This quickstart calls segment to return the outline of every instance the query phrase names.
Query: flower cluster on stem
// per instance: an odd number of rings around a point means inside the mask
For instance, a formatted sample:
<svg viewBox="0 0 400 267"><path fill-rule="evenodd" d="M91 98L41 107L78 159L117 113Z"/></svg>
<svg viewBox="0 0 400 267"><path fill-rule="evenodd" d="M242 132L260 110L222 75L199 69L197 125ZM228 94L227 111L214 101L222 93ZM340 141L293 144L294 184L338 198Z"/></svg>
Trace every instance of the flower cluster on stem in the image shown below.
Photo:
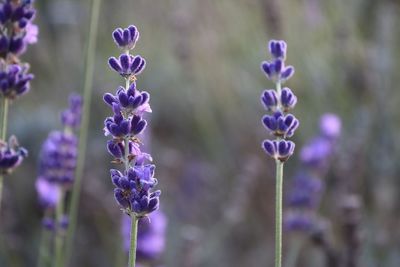
<svg viewBox="0 0 400 267"><path fill-rule="evenodd" d="M0 202L1 198L3 176L10 173L21 164L23 160L27 155L27 151L19 146L15 137L12 135L7 143L7 132L8 112L9 102L28 92L30 88L30 81L35 77L29 71L29 64L22 62L20 57L26 50L29 45L37 42L38 28L33 22L36 12L33 6L33 0L0 0L0 94L1 104L0 151Z"/></svg>
<svg viewBox="0 0 400 267"><path fill-rule="evenodd" d="M124 166L123 170L113 169L110 170L112 183L115 185L114 195L117 202L123 211L131 217L131 238L129 266L135 266L137 225L139 219L158 209L160 190L152 191L158 181L154 177L155 165L151 164L152 159L150 155L141 151L141 142L138 136L144 131L147 125L147 121L143 117L145 113L152 112L149 103L150 97L149 93L138 89L136 84L137 76L142 72L145 67L146 63L145 59L139 55L131 55L130 51L134 48L139 37L139 33L136 27L132 25L124 29L118 28L113 33L113 38L116 44L122 51L121 55L118 58L114 57L109 58L109 66L125 80L125 87L119 86L116 90L115 94L106 93L103 98L105 102L113 111L113 115L107 118L104 123L104 127L105 135L112 137L107 143L107 150L114 158L113 162Z"/></svg>
<svg viewBox="0 0 400 267"><path fill-rule="evenodd" d="M264 90L261 96L261 101L265 108L271 114L265 115L262 119L262 123L270 134L275 137L275 140L264 140L262 146L265 152L276 161L276 209L275 213L276 218L275 243L275 267L281 267L282 249L282 199L283 177L283 163L294 153L295 144L291 141L285 139L292 137L295 131L299 127L299 122L294 115L287 113L297 104L297 98L290 89L286 87L282 88L282 86L294 73L294 68L291 66L285 66L286 52L287 46L284 41L272 40L269 43L269 51L272 57L271 61L266 61L262 62L261 67L268 79L275 83L275 89L268 89Z"/></svg>
<svg viewBox="0 0 400 267"><path fill-rule="evenodd" d="M66 194L73 186L75 169L77 164L78 148L78 138L74 132L77 131L80 125L82 106L82 98L76 94L72 94L69 99L69 107L61 113L61 122L64 127L63 131L56 130L51 132L43 144L41 150L39 158L39 167L38 176L36 182L36 188L38 195L40 204L44 211L44 216L42 222L44 229L53 232L55 236L55 245L53 266L60 266L62 263L62 254L63 240L67 227L68 229L69 220L65 210L65 204Z"/></svg>

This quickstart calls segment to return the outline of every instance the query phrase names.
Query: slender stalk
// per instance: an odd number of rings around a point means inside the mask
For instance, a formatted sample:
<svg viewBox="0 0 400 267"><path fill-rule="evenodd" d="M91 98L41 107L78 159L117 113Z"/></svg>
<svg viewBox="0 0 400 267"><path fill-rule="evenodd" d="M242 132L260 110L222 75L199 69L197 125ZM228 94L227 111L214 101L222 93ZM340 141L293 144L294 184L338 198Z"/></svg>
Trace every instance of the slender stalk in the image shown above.
<svg viewBox="0 0 400 267"><path fill-rule="evenodd" d="M1 138L5 143L6 141L7 130L8 116L8 99L5 97L3 97L2 114L1 134ZM0 175L0 212L1 212L1 203L2 199L3 185L4 175ZM0 213L0 217L1 217L1 213Z"/></svg>
<svg viewBox="0 0 400 267"><path fill-rule="evenodd" d="M134 213L135 212L131 212L130 214L131 220L130 243L129 256L129 267L135 267L136 259L137 239L138 223L138 219ZM131 165L131 164L129 160L129 138L125 138L124 140L125 146L124 157L125 169L127 173L129 169ZM130 85L130 79L126 78L125 90L127 91L129 89ZM130 55L129 50L127 50L125 54Z"/></svg>
<svg viewBox="0 0 400 267"><path fill-rule="evenodd" d="M3 100L2 123L1 139L4 141L6 141L7 128L8 120L8 109L9 103L7 98L5 97L4 96Z"/></svg>
<svg viewBox="0 0 400 267"><path fill-rule="evenodd" d="M137 240L138 219L132 212L131 214L131 223L130 242L129 261L129 267L135 267L136 258Z"/></svg>
<svg viewBox="0 0 400 267"><path fill-rule="evenodd" d="M276 160L276 208L275 215L276 219L275 234L275 267L281 267L282 265L282 207L283 179L283 167L284 163L279 160Z"/></svg>
<svg viewBox="0 0 400 267"><path fill-rule="evenodd" d="M93 80L95 55L96 49L96 43L98 28L98 24L101 2L101 0L92 0L91 5L91 15L88 41L86 51L85 68L83 92L83 98L84 102L83 105L82 122L79 137L79 148L77 166L75 174L75 181L73 187L71 198L71 202L69 210L69 224L66 243L66 261L69 261L72 250L72 246L76 228L78 212L78 207L80 196L82 179L86 153L87 140L90 117L91 96Z"/></svg>
<svg viewBox="0 0 400 267"><path fill-rule="evenodd" d="M53 267L61 267L63 264L63 242L64 240L62 230L60 226L61 221L64 213L64 191L62 191L61 195L60 200L56 208L56 224L55 245L55 251L53 259Z"/></svg>
<svg viewBox="0 0 400 267"><path fill-rule="evenodd" d="M49 254L49 245L50 231L42 227L41 239L40 241L38 258L37 267L44 267L48 266Z"/></svg>

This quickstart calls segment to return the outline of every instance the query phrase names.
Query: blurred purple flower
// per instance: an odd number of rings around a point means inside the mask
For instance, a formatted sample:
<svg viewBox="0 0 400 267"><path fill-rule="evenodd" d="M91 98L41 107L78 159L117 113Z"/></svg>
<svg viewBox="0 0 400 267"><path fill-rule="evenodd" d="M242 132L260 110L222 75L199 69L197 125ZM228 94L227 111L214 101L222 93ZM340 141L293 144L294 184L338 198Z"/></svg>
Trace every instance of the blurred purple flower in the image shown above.
<svg viewBox="0 0 400 267"><path fill-rule="evenodd" d="M46 209L48 208L50 209L54 209L57 205L60 200L61 194L60 187L58 184L50 182L48 180L41 177L38 177L35 184L36 190L38 194L39 198L39 201L42 207Z"/></svg>
<svg viewBox="0 0 400 267"><path fill-rule="evenodd" d="M341 132L341 122L340 118L336 115L331 113L327 113L327 114L322 115L320 119L320 130L321 134L325 137L334 139L339 137Z"/></svg>
<svg viewBox="0 0 400 267"><path fill-rule="evenodd" d="M40 155L39 166L39 177L47 180L50 182L68 186L72 184L74 178L74 174L77 161L78 149L77 147L78 143L78 139L72 131L72 129L77 129L80 124L82 101L81 97L76 94L71 94L69 98L69 107L61 113L61 122L65 128L64 131L55 131L51 132L45 142L43 143Z"/></svg>
<svg viewBox="0 0 400 267"><path fill-rule="evenodd" d="M11 53L18 56L25 52L27 45L30 44L37 43L38 27L32 24L36 11L33 6L34 1L30 0L17 1L7 0L0 5L0 24L4 29L0 34L2 53L6 55L2 58L7 58L6 54Z"/></svg>
<svg viewBox="0 0 400 267"><path fill-rule="evenodd" d="M310 176L309 174L303 172L298 174L294 177L289 191L288 192L287 203L289 207L304 208L314 208L318 206L320 198L320 195L323 189L323 184L320 178Z"/></svg>
<svg viewBox="0 0 400 267"><path fill-rule="evenodd" d="M49 135L45 142L43 143L40 155L39 166L39 177L47 180L50 182L68 186L72 184L74 178L74 174L77 161L77 145L78 141L76 136L72 133L57 131L52 131Z"/></svg>
<svg viewBox="0 0 400 267"><path fill-rule="evenodd" d="M82 106L82 98L80 95L76 94L71 94L69 97L69 108L65 110L61 113L61 121L63 125L67 127L72 127L70 128L75 129L79 128L81 120Z"/></svg>
<svg viewBox="0 0 400 267"><path fill-rule="evenodd" d="M295 210L291 210L284 213L284 227L287 231L302 232L310 232L312 229L314 225L314 215L315 214L304 211Z"/></svg>
<svg viewBox="0 0 400 267"><path fill-rule="evenodd" d="M306 143L300 152L300 160L302 165L298 172L294 177L287 195L286 196L288 208L285 212L285 226L287 230L294 231L303 231L308 232L317 226L316 217L315 215L317 211L324 186L322 178L329 166L329 162L335 150L335 143L340 134L341 126L340 118L333 114L323 114L320 119L320 130L319 134Z"/></svg>
<svg viewBox="0 0 400 267"><path fill-rule="evenodd" d="M39 28L36 24L30 23L28 23L26 27L26 33L24 38L24 42L27 44L33 44L37 43L38 39L39 32Z"/></svg>
<svg viewBox="0 0 400 267"><path fill-rule="evenodd" d="M308 142L300 151L300 158L302 163L313 167L317 169L325 167L333 149L333 145L331 141L325 138L321 137L315 137Z"/></svg>

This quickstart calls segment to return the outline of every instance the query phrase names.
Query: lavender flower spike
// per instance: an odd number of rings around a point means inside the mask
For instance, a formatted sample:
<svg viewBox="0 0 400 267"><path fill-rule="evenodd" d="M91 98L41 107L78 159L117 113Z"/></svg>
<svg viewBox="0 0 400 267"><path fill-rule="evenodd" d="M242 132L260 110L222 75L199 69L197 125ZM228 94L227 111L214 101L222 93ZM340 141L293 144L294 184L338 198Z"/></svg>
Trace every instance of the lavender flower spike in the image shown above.
<svg viewBox="0 0 400 267"><path fill-rule="evenodd" d="M274 140L263 140L262 147L267 155L275 159L276 165L276 214L275 267L282 267L282 202L283 180L283 165L294 152L295 145L292 141L284 140L292 136L299 125L298 119L293 115L288 113L289 110L293 109L297 102L297 98L290 89L286 87L282 89L282 84L288 80L294 73L294 67L285 65L287 46L285 42L280 40L271 40L268 45L272 60L262 62L261 67L266 76L275 83L276 90L265 90L261 96L261 101L268 112L272 112L272 114L263 116L262 122L269 133L277 138ZM303 222L292 222L296 225L298 223L303 224Z"/></svg>
<svg viewBox="0 0 400 267"><path fill-rule="evenodd" d="M29 64L22 62L20 56L26 51L28 46L37 42L38 28L33 22L36 12L33 6L34 0L2 0L0 3L0 97L2 109L0 113L4 115L2 119L0 134L0 202L2 197L2 191L3 175L8 174L20 164L27 155L27 150L17 146L15 137L10 138L11 141L7 144L7 131L8 111L10 102L27 93L30 89L30 81L35 77L29 71Z"/></svg>
<svg viewBox="0 0 400 267"><path fill-rule="evenodd" d="M69 107L61 113L61 122L64 127L63 131L56 130L51 132L43 144L41 150L39 157L39 162L38 177L36 181L36 188L40 204L45 211L46 216L43 220L43 225L45 229L52 230L60 229L65 230L65 215L59 218L54 218L54 209L64 200L65 194L71 187L74 181L74 175L77 162L78 150L78 140L73 131L78 129L80 125L82 102L81 96L72 93L69 100Z"/></svg>
<svg viewBox="0 0 400 267"><path fill-rule="evenodd" d="M155 165L149 163L151 156L146 153L142 153L140 147L142 144L139 139L138 135L144 131L147 125L147 121L143 117L144 113L152 112L149 104L150 96L149 92L139 91L136 84L136 76L144 70L146 62L140 55L134 56L130 54L130 50L134 48L139 37L139 32L135 26L130 26L125 29L118 28L113 33L113 38L118 47L124 51L119 57L111 57L108 62L111 69L115 71L125 79L125 87L119 86L116 90L115 94L110 93L106 93L103 98L104 102L112 109L113 114L105 119L104 124L104 134L112 138L107 142L107 150L114 158L113 163L119 164L123 164L125 170L110 169L111 180L115 187L114 192L114 196L117 203L126 214L130 216L131 228L131 239L130 244L136 243L137 227L139 220L147 216L158 209L159 205L159 197L162 191L154 190L158 180L154 178ZM129 267L135 266L136 258L135 246L130 247Z"/></svg>

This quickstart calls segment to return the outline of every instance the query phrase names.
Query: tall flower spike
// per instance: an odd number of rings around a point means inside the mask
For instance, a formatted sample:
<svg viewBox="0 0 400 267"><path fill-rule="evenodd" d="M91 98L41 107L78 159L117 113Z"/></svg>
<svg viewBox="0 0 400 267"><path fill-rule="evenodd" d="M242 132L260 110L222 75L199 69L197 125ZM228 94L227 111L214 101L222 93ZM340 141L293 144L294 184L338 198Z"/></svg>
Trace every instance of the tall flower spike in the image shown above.
<svg viewBox="0 0 400 267"><path fill-rule="evenodd" d="M130 50L134 48L139 37L139 33L136 27L132 25L124 29L119 28L114 31L112 35L114 40L118 47L124 51L119 57L110 57L108 63L111 69L115 71L125 79L125 87L119 86L116 90L115 94L110 93L106 93L103 98L104 102L112 109L113 115L105 119L104 124L104 134L112 138L107 142L107 150L114 158L113 163L124 165L124 170L110 169L111 180L115 187L114 192L114 196L117 203L126 214L130 216L131 228L130 244L136 244L137 226L140 219L147 216L159 208L159 197L162 192L153 189L157 184L157 179L154 178L155 165L148 163L152 160L151 155L141 152L141 142L138 135L144 132L148 122L143 117L144 113L152 112L149 104L150 96L148 92L138 90L136 83L136 76L142 72L145 67L146 63L145 59L138 55L134 56L130 54ZM130 247L129 267L135 266L136 256L135 246Z"/></svg>
<svg viewBox="0 0 400 267"><path fill-rule="evenodd" d="M270 54L273 58L269 61L262 61L261 68L266 75L268 79L272 80L275 84L277 90L269 89L264 91L261 96L261 101L267 111L273 114L263 116L262 122L269 133L277 138L274 140L263 140L262 147L267 155L275 159L276 165L276 217L275 263L275 267L281 267L282 263L282 201L283 179L283 165L294 152L295 145L292 141L284 140L287 138L292 137L299 124L298 120L294 115L286 113L291 109L293 109L297 102L297 98L290 89L286 87L282 89L282 84L288 80L294 73L294 67L285 65L287 46L284 41L276 40L271 40L268 45ZM303 225L305 222L301 222Z"/></svg>
<svg viewBox="0 0 400 267"><path fill-rule="evenodd" d="M43 209L45 216L42 221L43 228L48 230L65 231L68 224L66 223L68 219L65 214L54 214L58 206L62 209L66 191L70 190L73 183L78 153L78 140L73 131L79 129L81 117L82 100L80 96L76 94L71 94L69 98L69 107L61 113L60 119L64 129L63 131L57 130L51 132L43 144L41 150L39 157L39 161L38 176L36 182L36 190L38 194L39 202Z"/></svg>
<svg viewBox="0 0 400 267"><path fill-rule="evenodd" d="M9 102L27 93L30 88L30 81L35 77L29 73L29 64L21 62L20 56L26 51L28 45L37 43L38 27L33 22L36 12L33 6L33 0L2 0L0 3L0 97L2 109L0 113L3 114L1 126L0 139L0 202L2 197L2 191L3 175L9 173L18 166L27 155L27 151L24 149L7 142L7 127ZM13 136L11 139L16 140Z"/></svg>

